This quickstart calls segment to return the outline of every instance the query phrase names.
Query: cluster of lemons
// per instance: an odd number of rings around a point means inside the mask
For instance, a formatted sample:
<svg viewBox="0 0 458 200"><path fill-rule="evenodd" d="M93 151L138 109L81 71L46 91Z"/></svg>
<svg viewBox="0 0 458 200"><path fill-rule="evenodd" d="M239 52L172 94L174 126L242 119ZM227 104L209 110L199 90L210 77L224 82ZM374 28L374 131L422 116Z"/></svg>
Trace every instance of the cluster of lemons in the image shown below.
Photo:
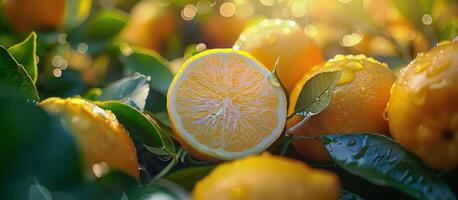
<svg viewBox="0 0 458 200"><path fill-rule="evenodd" d="M416 154L427 164L435 169L448 170L458 166L458 69L458 41L442 43L428 52L420 54L396 77L387 65L362 55L338 55L325 62L319 48L306 35L303 28L291 20L265 20L247 29L242 33L232 49L216 49L203 52L187 60L176 74L168 92L167 107L171 123L177 138L184 148L198 158L210 161L237 160L220 165L196 185L192 196L197 199L337 199L339 194L339 180L335 174L310 168L303 162L267 154L252 156L262 152L281 136L284 131L301 121L302 117L296 116L286 121L286 116L293 114L297 99L305 83L316 74L337 69L343 70L333 93L330 105L322 112L310 119L293 134L303 136L315 136L330 133L346 133L369 132L390 135L408 150ZM138 179L138 165L134 146L126 131L112 113L83 100L51 98L40 103L50 113L59 114L78 139L88 172L95 176L99 175L91 168L98 164L122 170ZM40 14L44 18L26 19L16 16L21 8L34 13L36 9L15 5L15 1L5 1L4 6L6 16L12 19L17 29L28 30L37 27L55 27L61 25L63 19ZM292 145L307 161L321 163L331 162L321 142L313 140L295 140ZM153 41L139 42L152 48L157 48L172 31L173 24L152 25L161 26L165 32ZM65 5L64 0L47 0L39 4L52 6L47 9L62 11L57 15L62 16ZM131 36L132 32L127 28L122 37L135 43L140 38ZM281 61L277 67L278 79L271 74L278 56ZM145 17L144 11L139 8L133 12ZM134 21L130 25L147 23L141 20ZM163 12L160 17L168 17L170 12ZM29 0L30 6L39 1ZM158 24L170 20L158 20Z"/></svg>

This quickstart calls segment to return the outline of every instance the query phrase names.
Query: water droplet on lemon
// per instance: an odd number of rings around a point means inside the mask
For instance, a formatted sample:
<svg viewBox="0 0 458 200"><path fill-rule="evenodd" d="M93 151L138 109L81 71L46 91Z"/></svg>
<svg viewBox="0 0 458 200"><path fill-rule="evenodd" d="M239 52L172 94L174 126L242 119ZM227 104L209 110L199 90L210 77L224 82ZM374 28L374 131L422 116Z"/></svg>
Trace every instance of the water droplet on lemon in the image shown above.
<svg viewBox="0 0 458 200"><path fill-rule="evenodd" d="M412 98L414 104L419 105L423 105L425 103L427 96L427 91L423 88L422 88L417 91L413 93L413 97Z"/></svg>
<svg viewBox="0 0 458 200"><path fill-rule="evenodd" d="M450 67L451 63L451 60L448 60L444 61L439 64L435 65L435 67L430 69L427 73L427 76L430 77L430 78L435 76L446 70L446 69Z"/></svg>
<svg viewBox="0 0 458 200"><path fill-rule="evenodd" d="M354 71L363 69L363 65L361 63L353 61L354 62L350 62L346 64L345 63L344 69L354 70Z"/></svg>
<svg viewBox="0 0 458 200"><path fill-rule="evenodd" d="M416 66L414 74L416 74L416 75L421 73L422 72L427 68L430 66L431 66L431 62L432 61L429 60L425 61L421 63Z"/></svg>

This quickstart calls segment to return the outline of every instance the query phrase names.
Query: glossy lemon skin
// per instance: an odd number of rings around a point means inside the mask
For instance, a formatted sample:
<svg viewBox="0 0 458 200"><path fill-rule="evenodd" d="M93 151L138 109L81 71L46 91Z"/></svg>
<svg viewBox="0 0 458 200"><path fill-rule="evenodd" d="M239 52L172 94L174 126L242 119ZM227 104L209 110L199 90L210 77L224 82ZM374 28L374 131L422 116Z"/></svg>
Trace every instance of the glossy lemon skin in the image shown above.
<svg viewBox="0 0 458 200"><path fill-rule="evenodd" d="M392 136L401 144L406 148L420 157L425 163L434 168L444 170L452 169L458 167L458 51L458 41L452 42L445 42L425 53L419 54L406 68L402 70L399 78L396 82L391 91L391 96L388 107L388 112L389 124Z"/></svg>
<svg viewBox="0 0 458 200"><path fill-rule="evenodd" d="M278 57L279 65L277 69L280 80L289 94L296 84L310 69L316 65L323 63L322 53L319 47L309 38L306 35L303 28L294 21L276 19L272 20L264 20L259 23L246 29L240 36L233 48L246 51L252 55L262 63L270 70L274 69Z"/></svg>
<svg viewBox="0 0 458 200"><path fill-rule="evenodd" d="M324 134L339 133L345 134L346 133L369 132L389 135L388 123L384 117L387 102L390 96L390 88L396 79L392 71L384 64L363 55L338 55L333 59L329 60L326 64L315 67L310 74L305 75L301 81L299 81L290 96L289 115L293 113L295 105L303 86L307 80L319 73L338 69L342 69L342 74L333 93L331 103L327 108L317 115L311 118L293 133L297 136L315 136ZM326 163L331 161L329 156L323 145L319 141L300 139L294 141L293 145L298 152L307 160L319 163ZM304 118L295 115L287 123L287 128L291 128Z"/></svg>
<svg viewBox="0 0 458 200"><path fill-rule="evenodd" d="M221 164L202 180L198 182L193 191L192 196L194 200L211 200L215 199L226 200L263 200L267 199L278 200L282 199L299 200L307 199L320 200L331 200L338 199L339 193L339 181L337 176L333 173L321 170L311 168L302 162L283 157L275 156L266 153L261 155L253 156L238 160L233 162Z"/></svg>
<svg viewBox="0 0 458 200"><path fill-rule="evenodd" d="M48 98L39 104L50 113L61 116L63 120L77 140L83 159L84 166L86 170L86 174L90 177L99 177L114 169L120 170L128 174L137 179L139 178L138 164L135 147L127 132L117 120L114 114L101 108L94 104L81 99L71 98L67 99L53 98Z"/></svg>

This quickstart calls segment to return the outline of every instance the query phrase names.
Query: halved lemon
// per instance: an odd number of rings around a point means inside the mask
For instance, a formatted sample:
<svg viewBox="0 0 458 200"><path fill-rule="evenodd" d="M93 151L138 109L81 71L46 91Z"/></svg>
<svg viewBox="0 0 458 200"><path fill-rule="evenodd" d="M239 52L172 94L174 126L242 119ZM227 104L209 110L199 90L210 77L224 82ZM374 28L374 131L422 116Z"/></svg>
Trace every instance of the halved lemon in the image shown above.
<svg viewBox="0 0 458 200"><path fill-rule="evenodd" d="M176 75L168 91L167 104L168 113L175 133L179 141L190 153L198 158L206 160L231 160L262 152L274 142L280 135L285 126L287 103L285 92L275 81L268 69L246 52L229 49L216 49L203 52L187 60Z"/></svg>

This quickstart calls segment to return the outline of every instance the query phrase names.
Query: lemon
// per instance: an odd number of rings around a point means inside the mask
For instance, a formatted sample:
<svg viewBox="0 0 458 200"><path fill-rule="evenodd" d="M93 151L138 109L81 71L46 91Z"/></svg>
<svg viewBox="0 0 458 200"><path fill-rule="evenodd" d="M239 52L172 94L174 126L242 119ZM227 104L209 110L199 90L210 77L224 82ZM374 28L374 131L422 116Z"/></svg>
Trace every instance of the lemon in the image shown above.
<svg viewBox="0 0 458 200"><path fill-rule="evenodd" d="M280 136L285 124L287 103L285 94L276 79L272 79L270 72L261 64L247 53L230 49L216 49L203 52L187 60L176 75L169 89L167 99L167 108L174 131L181 144L197 157L206 160L230 160L258 153L264 150L269 146Z"/></svg>

